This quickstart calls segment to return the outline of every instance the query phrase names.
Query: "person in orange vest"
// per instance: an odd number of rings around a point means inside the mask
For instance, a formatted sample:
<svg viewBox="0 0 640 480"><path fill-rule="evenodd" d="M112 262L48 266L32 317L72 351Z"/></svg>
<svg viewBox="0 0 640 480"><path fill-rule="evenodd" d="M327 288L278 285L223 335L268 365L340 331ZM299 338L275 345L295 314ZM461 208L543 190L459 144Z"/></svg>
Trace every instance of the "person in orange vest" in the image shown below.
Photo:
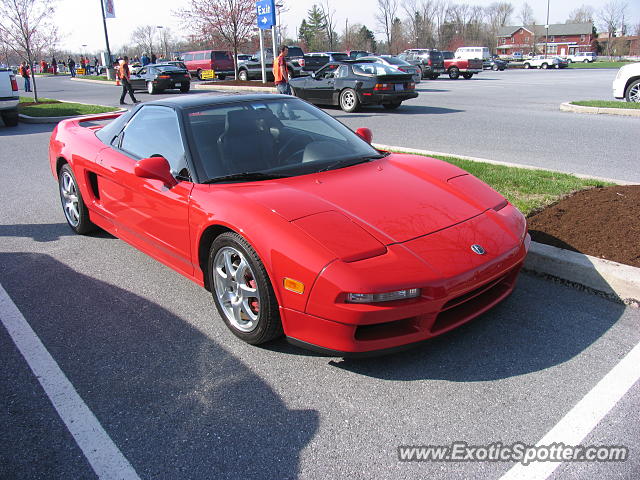
<svg viewBox="0 0 640 480"><path fill-rule="evenodd" d="M278 57L274 60L272 69L277 92L280 94L291 95L291 89L289 83L289 73L287 68L286 57L288 54L288 48L286 45L282 45L279 50L280 53Z"/></svg>
<svg viewBox="0 0 640 480"><path fill-rule="evenodd" d="M130 82L130 72L128 62L128 56L124 56L122 60L120 61L118 70L117 71L117 75L121 83L122 87L122 92L120 100L120 104L122 105L126 104L125 97L128 91L130 98L134 104L140 103L135 97Z"/></svg>

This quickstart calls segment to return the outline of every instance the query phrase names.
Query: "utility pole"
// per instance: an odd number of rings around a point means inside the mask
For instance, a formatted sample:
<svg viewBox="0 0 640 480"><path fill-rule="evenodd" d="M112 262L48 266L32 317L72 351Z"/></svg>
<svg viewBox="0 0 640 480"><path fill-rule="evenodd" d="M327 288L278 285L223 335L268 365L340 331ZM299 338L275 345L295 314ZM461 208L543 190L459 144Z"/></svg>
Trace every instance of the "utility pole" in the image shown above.
<svg viewBox="0 0 640 480"><path fill-rule="evenodd" d="M104 6L103 0L99 0L101 5L102 16L104 29L105 39L107 52L107 56L105 68L108 80L113 80L112 74L113 75L112 71L113 67L112 64L112 60L109 43L107 27Z"/></svg>
<svg viewBox="0 0 640 480"><path fill-rule="evenodd" d="M548 48L548 42L549 22L549 4L550 0L548 0L547 3L547 11L546 26L545 24L546 29L545 48L545 59L547 58ZM535 31L535 27L534 25L534 29ZM534 32L534 36L535 38L535 34Z"/></svg>

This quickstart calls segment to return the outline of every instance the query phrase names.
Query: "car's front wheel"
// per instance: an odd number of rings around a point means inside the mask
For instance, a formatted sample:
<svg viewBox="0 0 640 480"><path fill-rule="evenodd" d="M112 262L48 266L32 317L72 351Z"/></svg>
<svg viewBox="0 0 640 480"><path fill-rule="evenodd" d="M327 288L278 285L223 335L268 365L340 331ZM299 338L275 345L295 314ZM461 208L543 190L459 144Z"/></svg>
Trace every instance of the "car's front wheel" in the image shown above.
<svg viewBox="0 0 640 480"><path fill-rule="evenodd" d="M640 102L640 79L636 80L630 84L626 91L625 98L627 102L631 102L638 103Z"/></svg>
<svg viewBox="0 0 640 480"><path fill-rule="evenodd" d="M238 74L238 79L242 81L247 81L249 80L248 76L248 72L245 70L241 70Z"/></svg>
<svg viewBox="0 0 640 480"><path fill-rule="evenodd" d="M473 73L463 73L463 78L466 79L471 79L473 77Z"/></svg>
<svg viewBox="0 0 640 480"><path fill-rule="evenodd" d="M148 83L147 81L147 89L148 93L152 95L156 93L157 93L157 89L153 82L149 81Z"/></svg>
<svg viewBox="0 0 640 480"><path fill-rule="evenodd" d="M497 71L499 68L497 64L493 64L495 65L492 65L491 69L494 71Z"/></svg>
<svg viewBox="0 0 640 480"><path fill-rule="evenodd" d="M528 63L525 63L524 66L525 69L530 69L531 67L532 66Z"/></svg>
<svg viewBox="0 0 640 480"><path fill-rule="evenodd" d="M548 68L548 64L547 63L543 63L541 66L542 69L546 69Z"/></svg>
<svg viewBox="0 0 640 480"><path fill-rule="evenodd" d="M458 79L460 75L459 69L456 67L451 67L448 73L450 78L456 80L454 79Z"/></svg>
<svg viewBox="0 0 640 480"><path fill-rule="evenodd" d="M340 106L342 110L348 113L355 112L358 108L360 104L357 94L353 89L347 88L341 92L339 100Z"/></svg>
<svg viewBox="0 0 640 480"><path fill-rule="evenodd" d="M282 329L277 300L265 268L252 246L240 235L234 232L226 232L217 237L211 245L209 256L209 279L213 296L217 309L225 323L232 333L244 341L254 345L264 343L281 335Z"/></svg>
<svg viewBox="0 0 640 480"><path fill-rule="evenodd" d="M584 63L589 63L589 60L588 59L584 59L583 62Z"/></svg>
<svg viewBox="0 0 640 480"><path fill-rule="evenodd" d="M85 234L95 230L95 226L90 220L89 213L81 195L76 179L70 166L66 164L61 167L58 178L60 198L63 210L65 216L68 224L72 230L79 234Z"/></svg>

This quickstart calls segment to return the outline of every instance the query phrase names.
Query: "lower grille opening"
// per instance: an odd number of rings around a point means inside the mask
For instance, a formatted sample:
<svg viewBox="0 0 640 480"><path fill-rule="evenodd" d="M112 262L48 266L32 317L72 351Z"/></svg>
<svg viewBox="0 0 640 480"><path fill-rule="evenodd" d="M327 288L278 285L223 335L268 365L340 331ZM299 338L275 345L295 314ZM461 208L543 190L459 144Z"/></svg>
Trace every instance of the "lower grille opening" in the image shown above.
<svg viewBox="0 0 640 480"><path fill-rule="evenodd" d="M512 285L511 278L511 274L501 278L498 283L493 282L461 296L447 303L446 305L453 305L440 312L431 328L431 332L434 333L444 330L473 317L480 311L498 300L509 291ZM471 295L472 293L476 296Z"/></svg>
<svg viewBox="0 0 640 480"><path fill-rule="evenodd" d="M371 325L364 325L356 327L355 335L355 339L361 341L367 341L383 339L411 334L419 331L416 317L412 317L395 321L382 323Z"/></svg>

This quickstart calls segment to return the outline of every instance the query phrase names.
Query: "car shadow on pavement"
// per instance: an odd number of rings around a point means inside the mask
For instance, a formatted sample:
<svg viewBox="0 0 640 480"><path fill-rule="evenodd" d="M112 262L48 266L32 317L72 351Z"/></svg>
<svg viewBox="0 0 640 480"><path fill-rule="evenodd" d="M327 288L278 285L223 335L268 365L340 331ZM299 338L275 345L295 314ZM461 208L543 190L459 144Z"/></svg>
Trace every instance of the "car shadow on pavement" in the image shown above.
<svg viewBox="0 0 640 480"><path fill-rule="evenodd" d="M404 104L397 109L398 110L387 111L380 107L374 106L364 107L357 113L345 113L341 112L336 114L329 112L334 118L363 118L377 116L382 114L389 115L417 115L421 114L434 115L460 113L464 112L464 110L453 109L438 107L434 107Z"/></svg>
<svg viewBox="0 0 640 480"><path fill-rule="evenodd" d="M315 410L290 410L266 382L213 340L170 311L145 298L77 272L48 255L28 253L0 253L0 282L53 357L110 436L142 478L297 479L300 452L316 434L320 417ZM15 415L34 416L30 433L26 432L13 441L14 448L28 451L37 448L54 458L56 451L48 451L47 432L37 432L37 413L26 410ZM54 477L39 470L37 462L11 466L26 478ZM13 391L0 393L6 399ZM20 418L23 424L29 424L29 419ZM12 458L11 452L5 452L7 460Z"/></svg>
<svg viewBox="0 0 640 480"><path fill-rule="evenodd" d="M515 291L509 298L491 310L457 329L419 344L408 350L380 357L335 359L329 362L335 366L358 374L382 379L407 381L427 379L438 379L459 382L489 381L537 372L568 361L585 350L606 333L622 316L625 306L598 296L528 274L521 274ZM304 351L291 346L281 346L283 353L305 355Z"/></svg>
<svg viewBox="0 0 640 480"><path fill-rule="evenodd" d="M48 132L52 132L56 125L54 124L28 124L19 122L17 127L5 127L0 118L0 137L7 136L24 135L28 135Z"/></svg>
<svg viewBox="0 0 640 480"><path fill-rule="evenodd" d="M51 224L24 224L0 225L0 237L21 237L30 238L37 242L49 242L58 240L62 237L76 235L69 227L66 223L53 223Z"/></svg>

